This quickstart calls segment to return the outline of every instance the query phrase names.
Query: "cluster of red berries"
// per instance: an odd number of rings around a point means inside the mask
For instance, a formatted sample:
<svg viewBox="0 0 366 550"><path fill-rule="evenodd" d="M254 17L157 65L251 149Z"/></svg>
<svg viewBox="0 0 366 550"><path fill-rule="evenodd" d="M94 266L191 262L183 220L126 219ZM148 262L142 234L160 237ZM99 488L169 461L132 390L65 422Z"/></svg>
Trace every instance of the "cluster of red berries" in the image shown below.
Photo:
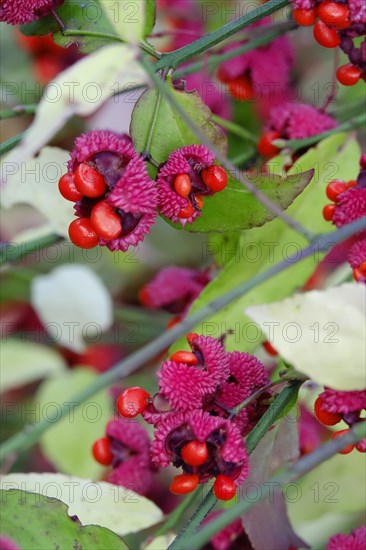
<svg viewBox="0 0 366 550"><path fill-rule="evenodd" d="M328 204L324 206L323 211L323 216L326 221L332 221L338 200L339 196L348 189L355 186L357 182L355 180L351 180L346 183L342 180L333 180L326 186L326 194L327 198L334 202L332 204Z"/></svg>
<svg viewBox="0 0 366 550"><path fill-rule="evenodd" d="M324 409L323 405L323 401L320 395L316 400L314 406L314 411L317 418L321 423L327 426L333 426L339 423L344 419L344 415L336 412L330 412ZM360 452L366 452L365 446L363 442L359 442L356 446L352 444L349 444L339 451L339 454L347 454L351 452L355 448ZM333 433L332 435L332 439L336 439L336 438L346 434L350 429L344 429Z"/></svg>
<svg viewBox="0 0 366 550"><path fill-rule="evenodd" d="M197 209L201 210L203 206L203 201L202 194L213 194L222 191L226 186L228 182L228 177L226 171L218 165L214 165L202 170L200 173L202 180L207 189L195 189L195 186L188 173L184 173L176 175L173 182L174 191L181 197L185 199L190 199L190 203L179 211L178 218L183 219L191 218L195 213Z"/></svg>
<svg viewBox="0 0 366 550"><path fill-rule="evenodd" d="M90 217L80 217L71 222L69 229L69 235L70 239L76 246L87 249L97 246L100 238L109 240L118 238L122 231L122 223L120 217L112 206L102 199L107 191L107 184L102 174L88 162L80 163L73 174L69 172L63 175L59 182L59 188L60 192L65 199L76 203L85 197L91 199L101 199L95 203L91 210Z"/></svg>
<svg viewBox="0 0 366 550"><path fill-rule="evenodd" d="M352 22L349 9L345 3L326 0L321 2L316 6L310 9L295 8L293 11L293 16L296 22L301 26L314 26L313 33L315 40L322 46L326 48L335 48L339 46L350 56L351 60L359 61L357 56L353 55L353 42L348 36L344 36L344 31L352 26ZM340 83L346 86L351 86L356 84L361 78L366 79L366 75L362 69L355 63L351 62L338 68L336 73L337 79ZM352 48L350 45L350 39L352 43Z"/></svg>

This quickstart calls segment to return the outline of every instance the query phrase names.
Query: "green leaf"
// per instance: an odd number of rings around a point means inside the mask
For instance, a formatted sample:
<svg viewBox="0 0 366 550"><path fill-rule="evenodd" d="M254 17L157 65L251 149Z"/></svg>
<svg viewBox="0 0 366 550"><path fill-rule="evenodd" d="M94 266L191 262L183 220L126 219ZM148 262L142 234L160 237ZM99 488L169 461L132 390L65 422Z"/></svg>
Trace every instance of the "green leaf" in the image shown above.
<svg viewBox="0 0 366 550"><path fill-rule="evenodd" d="M191 224L186 224L185 229L192 232L222 232L249 229L260 226L273 219L275 215L265 207L238 181L229 176L228 186L223 191L212 196L204 198L204 205L202 209L202 215ZM313 172L308 170L307 172L283 178L277 175L268 175L260 174L252 181L273 203L285 210L304 189L311 179ZM180 228L179 223L175 227Z"/></svg>
<svg viewBox="0 0 366 550"><path fill-rule="evenodd" d="M145 151L150 137L151 143L149 152L154 160L159 163L165 162L170 154L176 149L187 145L200 143L200 141L186 124L179 114L175 112L166 98L162 97L156 89L150 89L143 93L133 110L131 122L130 133L136 148L140 153ZM211 121L212 113L196 92L188 93L171 88L171 92L175 99L193 120L196 124L221 151L225 152L227 147L226 137L222 130Z"/></svg>
<svg viewBox="0 0 366 550"><path fill-rule="evenodd" d="M366 330L364 319L366 314L364 286L353 282L319 291L315 290L290 297L283 301L265 305L258 305L247 309L246 314L256 322L268 336L269 323L273 323L271 341L282 357L298 371L306 375L319 384L325 385L337 390L349 391L365 389L365 352ZM286 327L291 324L295 326L296 334L287 332Z"/></svg>
<svg viewBox="0 0 366 550"><path fill-rule="evenodd" d="M40 379L61 374L67 368L61 356L49 347L39 344L27 341L23 341L13 338L2 343L0 350L1 376L0 379L0 391L4 392L9 390Z"/></svg>
<svg viewBox="0 0 366 550"><path fill-rule="evenodd" d="M0 490L2 504L0 513L1 533L12 540L21 548L29 550L48 550L55 548L66 550L79 550L86 548L103 550L110 548L117 550L124 550L128 548L120 537L108 529L96 525L84 526L80 525L77 518L68 517L68 506L57 499L22 490L12 490L8 491Z"/></svg>
<svg viewBox="0 0 366 550"><path fill-rule="evenodd" d="M6 489L9 493L16 489L38 493L47 497L57 498L69 506L70 517L76 515L82 525L98 525L112 530L121 536L140 531L158 523L163 519L163 513L154 502L126 488L102 481L94 482L89 479L67 476L56 473L14 473L1 477L1 489Z"/></svg>
<svg viewBox="0 0 366 550"><path fill-rule="evenodd" d="M73 396L93 382L98 375L87 368L75 368L66 372L64 376L47 381L42 384L35 397L35 402L42 414L42 418L46 418L62 407L64 403L69 403L70 413L49 428L42 437L40 442L43 453L58 470L70 474L95 478L99 477L104 470L92 457L91 448L95 440L103 436L107 421L111 418L112 412L111 402L106 391L100 392L77 408L72 400Z"/></svg>
<svg viewBox="0 0 366 550"><path fill-rule="evenodd" d="M86 2L80 2L77 0L65 0L63 4L58 8L57 13L65 25L67 29L94 33L95 32L115 36L118 40L118 35L111 20L108 17L97 0L89 0ZM53 16L48 16L22 26L21 30L26 36L37 35L46 35L52 32L54 41L59 45L65 48L76 43L82 52L88 53L106 45L111 43L111 38L105 38L98 36L67 36L63 35L57 22ZM116 7L117 1L112 4Z"/></svg>
<svg viewBox="0 0 366 550"><path fill-rule="evenodd" d="M307 244L304 238L279 219L275 219L260 228L243 232L236 250L228 250L225 243L221 243L222 249L215 248L215 254L219 254L224 258L232 257L223 270L203 291L191 307L190 312L197 311L217 297L296 252ZM328 201L325 194L325 188L328 182L335 178L348 180L357 177L360 148L355 139L344 133L327 138L298 159L296 165L290 172L303 172L314 167L316 172L309 185L287 210L288 214L315 233L324 233L332 230L332 225L322 218L322 208ZM244 310L251 305L273 302L290 295L305 283L323 256L315 249L313 255L300 262L294 264L285 271L258 286L195 328L196 332L219 337L229 329L234 331L233 335L227 337L226 349L253 352L264 339L260 330L255 323L243 314ZM171 351L188 348L186 341L182 338L175 343Z"/></svg>

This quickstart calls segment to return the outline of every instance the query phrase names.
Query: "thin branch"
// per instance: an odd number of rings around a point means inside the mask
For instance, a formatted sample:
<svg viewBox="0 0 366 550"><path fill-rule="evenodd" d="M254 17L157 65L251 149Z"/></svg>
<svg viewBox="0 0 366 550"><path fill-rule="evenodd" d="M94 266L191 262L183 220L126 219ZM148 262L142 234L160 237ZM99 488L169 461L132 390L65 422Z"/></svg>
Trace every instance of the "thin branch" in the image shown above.
<svg viewBox="0 0 366 550"><path fill-rule="evenodd" d="M305 237L309 242L314 238L314 234L304 227L298 222L292 218L278 206L274 203L261 191L244 176L214 145L188 115L178 102L169 89L159 78L155 73L153 67L148 60L143 57L140 61L147 72L156 88L164 95L176 112L180 115L187 125L200 140L204 144L214 153L216 158L227 171L233 173L241 184L264 206L271 212L282 220L290 227Z"/></svg>
<svg viewBox="0 0 366 550"><path fill-rule="evenodd" d="M135 371L167 348L180 337L186 334L201 322L262 283L272 278L290 267L315 253L326 252L333 246L360 231L364 227L366 216L333 232L317 237L315 241L301 251L297 251L291 256L281 262L258 274L212 301L198 311L187 317L183 321L128 357L113 368L101 375L91 384L71 400L77 407L96 393ZM65 405L55 411L54 417L45 419L37 423L27 426L21 431L3 443L0 450L0 461L11 454L27 449L34 445L41 436L45 432L58 421L69 413L69 407Z"/></svg>
<svg viewBox="0 0 366 550"><path fill-rule="evenodd" d="M255 136L244 128L235 123L223 118L216 115L212 115L211 120L215 123L226 129L231 133L238 136L247 141L251 141L252 143L257 144L258 140L256 136Z"/></svg>
<svg viewBox="0 0 366 550"><path fill-rule="evenodd" d="M207 60L190 63L174 72L174 77L177 78L200 71L205 65L209 71L214 69L225 61L231 59L265 45L271 42L277 37L297 28L299 27L293 22L287 22L270 26L266 29L261 28L259 34L257 29L252 29L253 37L248 36L248 41L226 52L217 53L217 54L212 53Z"/></svg>
<svg viewBox="0 0 366 550"><path fill-rule="evenodd" d="M60 241L62 238L54 234L50 234L43 237L25 242L17 243L2 243L0 246L0 266L8 262L12 263L23 260L28 255L39 251Z"/></svg>
<svg viewBox="0 0 366 550"><path fill-rule="evenodd" d="M217 533L236 519L244 514L259 502L269 497L274 488L278 491L286 484L297 480L333 456L348 444L355 444L366 436L366 422L364 421L354 425L347 434L334 439L320 446L314 451L306 455L292 465L279 472L272 478L248 493L245 498L226 510L212 522L209 523L192 536L182 538L180 543L170 545L168 550L184 550L188 548L200 549L205 544Z"/></svg>
<svg viewBox="0 0 366 550"><path fill-rule="evenodd" d="M36 104L30 104L28 105L17 105L11 108L6 110L0 111L0 120L8 119L11 118L23 115L31 115L35 114L38 105Z"/></svg>
<svg viewBox="0 0 366 550"><path fill-rule="evenodd" d="M228 23L220 28L181 48L172 52L162 55L161 59L157 63L156 70L164 68L175 68L192 58L209 50L226 39L243 29L263 18L288 5L288 0L270 0L270 1L253 10L247 14L240 17Z"/></svg>
<svg viewBox="0 0 366 550"><path fill-rule="evenodd" d="M172 530L179 521L184 513L191 505L197 496L197 492L192 492L184 497L184 498L179 504L169 515L167 519L159 529L154 533L154 537L158 537L163 535L167 533Z"/></svg>
<svg viewBox="0 0 366 550"><path fill-rule="evenodd" d="M19 142L23 139L25 132L22 132L4 142L0 145L0 156L4 155L5 154L10 151L17 146Z"/></svg>
<svg viewBox="0 0 366 550"><path fill-rule="evenodd" d="M322 133L313 136L308 138L295 140L284 140L280 139L273 142L280 147L285 148L289 148L294 151L313 145L326 138L332 135L346 131L349 131L357 128L361 126L365 123L366 119L366 115L364 113L357 116L352 119L345 122L332 129Z"/></svg>

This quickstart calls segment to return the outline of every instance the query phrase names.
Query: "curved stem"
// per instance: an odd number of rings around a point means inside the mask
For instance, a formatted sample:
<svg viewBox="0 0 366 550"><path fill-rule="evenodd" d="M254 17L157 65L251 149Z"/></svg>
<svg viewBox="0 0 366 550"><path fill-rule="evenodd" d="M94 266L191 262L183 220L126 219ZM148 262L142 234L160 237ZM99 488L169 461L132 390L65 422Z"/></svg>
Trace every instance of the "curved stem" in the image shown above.
<svg viewBox="0 0 366 550"><path fill-rule="evenodd" d="M28 255L35 252L39 252L40 250L58 242L63 239L61 237L54 234L50 234L40 238L25 242L19 243L5 243L1 244L0 249L0 266L6 263L11 262L15 262L20 261Z"/></svg>
<svg viewBox="0 0 366 550"><path fill-rule="evenodd" d="M247 141L248 140L256 144L257 144L258 140L255 136L245 129L237 124L213 114L211 120L215 123L226 129L230 132Z"/></svg>
<svg viewBox="0 0 366 550"><path fill-rule="evenodd" d="M0 145L0 156L3 155L8 152L15 148L22 139L26 132L22 132L4 142Z"/></svg>
<svg viewBox="0 0 366 550"><path fill-rule="evenodd" d="M209 303L199 311L187 317L183 321L128 357L113 368L101 375L90 385L72 399L73 403L79 405L101 390L132 373L164 350L180 337L187 333L202 321L259 285L280 273L300 261L316 253L329 251L329 248L355 234L362 229L366 221L366 216L329 234L319 236L314 242L299 252L298 250L291 256L279 263L260 273ZM50 427L70 412L68 406L64 405L55 411L55 415L35 424L27 426L21 431L3 443L0 449L0 461L11 454L28 448L35 444L42 434Z"/></svg>

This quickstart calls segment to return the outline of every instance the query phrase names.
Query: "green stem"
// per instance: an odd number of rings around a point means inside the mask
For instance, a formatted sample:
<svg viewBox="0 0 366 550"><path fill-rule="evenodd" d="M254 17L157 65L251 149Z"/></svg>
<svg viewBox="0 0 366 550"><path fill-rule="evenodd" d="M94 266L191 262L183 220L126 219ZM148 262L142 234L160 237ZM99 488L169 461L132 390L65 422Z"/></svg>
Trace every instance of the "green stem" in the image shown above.
<svg viewBox="0 0 366 550"><path fill-rule="evenodd" d="M8 262L15 262L20 261L28 255L39 251L51 245L55 244L61 240L62 237L52 234L42 237L27 242L15 243L5 243L0 246L0 266Z"/></svg>
<svg viewBox="0 0 366 550"><path fill-rule="evenodd" d="M217 533L232 522L238 517L242 516L256 504L269 497L275 486L277 492L286 484L297 480L333 456L348 444L355 444L366 436L366 422L363 421L354 425L348 433L324 444L320 446L314 451L306 455L295 463L280 471L272 478L250 492L245 498L226 510L219 516L214 521L210 522L196 533L191 536L182 538L179 544L175 545L175 541L170 545L169 549L182 550L189 548L199 549L207 543Z"/></svg>
<svg viewBox="0 0 366 550"><path fill-rule="evenodd" d="M237 135L237 136L242 138L247 141L248 140L256 144L257 144L258 140L255 136L248 131L237 124L213 114L211 120L215 123L226 129L233 134Z"/></svg>
<svg viewBox="0 0 366 550"><path fill-rule="evenodd" d="M31 104L27 105L17 105L10 109L0 111L0 120L2 120L19 116L24 115L32 115L36 112L37 106L37 104Z"/></svg>
<svg viewBox="0 0 366 550"><path fill-rule="evenodd" d="M231 59L265 45L273 41L277 37L289 31L296 29L298 27L293 21L271 26L265 32L262 28L259 35L255 36L259 31L253 29L253 39L249 35L246 43L240 45L236 48L230 49L228 52L213 54L205 60L190 63L174 72L174 77L177 78L200 71L203 69L212 70L225 61Z"/></svg>
<svg viewBox="0 0 366 550"><path fill-rule="evenodd" d="M240 166L243 165L253 157L257 152L257 148L252 146L250 146L246 148L241 152L234 157L230 158L229 157L229 162L236 166Z"/></svg>
<svg viewBox="0 0 366 550"><path fill-rule="evenodd" d="M198 311L187 317L183 321L128 357L113 368L101 375L86 388L72 399L73 403L79 405L91 397L96 393L135 371L171 345L176 340L194 328L197 324L201 322L262 283L272 278L298 262L316 253L329 251L329 248L355 234L362 229L366 221L366 216L333 232L318 237L310 245L279 263L272 266L267 270L258 274L212 301ZM41 436L45 432L58 421L69 413L69 407L66 405L55 411L54 417L50 417L32 425L26 426L22 431L5 441L0 450L0 461L11 454L27 449L34 445Z"/></svg>
<svg viewBox="0 0 366 550"><path fill-rule="evenodd" d="M270 1L253 10L249 13L230 22L220 28L181 48L172 52L162 55L160 60L156 65L156 70L164 68L175 68L192 58L209 50L234 34L261 19L288 5L288 0L270 0Z"/></svg>
<svg viewBox="0 0 366 550"><path fill-rule="evenodd" d="M21 141L25 134L25 132L22 132L4 142L0 145L0 156L3 155L11 150L17 146L20 141Z"/></svg>
<svg viewBox="0 0 366 550"><path fill-rule="evenodd" d="M73 29L64 29L62 33L65 36L86 36L98 38L102 38L107 40L124 43L126 42L123 39L117 35L96 31L83 30ZM141 41L139 44L140 49L150 55L157 59L161 59L161 54L158 52L150 45L144 41Z"/></svg>
<svg viewBox="0 0 366 550"><path fill-rule="evenodd" d="M155 534L155 538L161 536L167 533L172 530L179 521L187 509L190 507L197 495L197 492L192 492L184 497L177 507L170 513L167 519L163 525L159 528Z"/></svg>
<svg viewBox="0 0 366 550"><path fill-rule="evenodd" d="M154 68L157 64L152 66L148 60L142 57L140 61L157 89L164 95L171 106L181 117L187 125L197 137L201 143L207 146L214 154L216 158L227 172L235 174L237 180L264 206L277 217L310 242L314 238L314 234L286 213L255 185L240 172L233 164L228 161L226 157L207 137L181 106L173 95L169 87L164 84L154 72Z"/></svg>
<svg viewBox="0 0 366 550"><path fill-rule="evenodd" d="M283 389L272 404L267 410L255 427L249 434L246 439L247 453L251 454L260 441L264 436L272 425L280 418L282 414L293 401L303 381L299 381L291 384ZM178 534L176 538L169 547L169 550L176 550L182 548L190 548L190 546L182 546L185 540L194 534L205 518L210 512L217 502L212 489L211 489L187 523Z"/></svg>
<svg viewBox="0 0 366 550"><path fill-rule="evenodd" d="M281 147L289 148L293 151L295 151L315 144L329 136L345 131L349 131L357 128L361 126L365 123L366 119L366 114L360 114L352 119L347 121L340 124L336 127L332 129L305 139L293 140L276 140L276 144L281 142Z"/></svg>

